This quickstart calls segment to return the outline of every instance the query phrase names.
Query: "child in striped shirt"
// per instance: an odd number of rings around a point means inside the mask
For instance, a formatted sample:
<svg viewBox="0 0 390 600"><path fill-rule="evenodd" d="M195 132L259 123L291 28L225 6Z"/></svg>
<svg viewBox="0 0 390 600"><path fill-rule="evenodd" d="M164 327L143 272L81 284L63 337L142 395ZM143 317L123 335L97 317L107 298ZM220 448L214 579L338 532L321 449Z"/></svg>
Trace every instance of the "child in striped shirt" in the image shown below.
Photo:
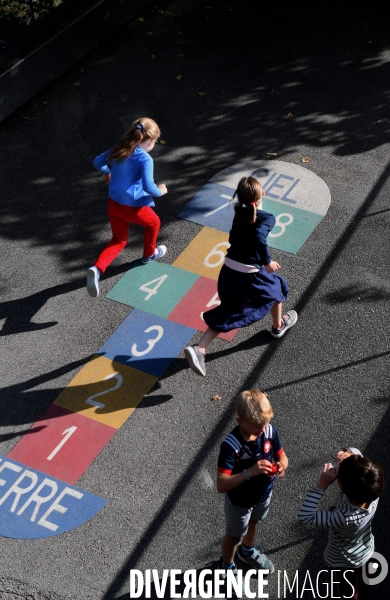
<svg viewBox="0 0 390 600"><path fill-rule="evenodd" d="M368 596L369 587L363 580L363 569L374 551L374 539L371 526L384 485L384 475L381 467L369 459L362 456L358 449L348 448L337 453L336 457L338 465L334 468L331 463L326 463L322 470L316 487L311 486L298 513L298 519L307 524L329 529L329 538L324 554L325 561L330 568L340 570L338 589L339 597L351 598L353 600L365 600ZM342 492L333 509L327 510L319 510L319 505L327 488L336 480Z"/></svg>

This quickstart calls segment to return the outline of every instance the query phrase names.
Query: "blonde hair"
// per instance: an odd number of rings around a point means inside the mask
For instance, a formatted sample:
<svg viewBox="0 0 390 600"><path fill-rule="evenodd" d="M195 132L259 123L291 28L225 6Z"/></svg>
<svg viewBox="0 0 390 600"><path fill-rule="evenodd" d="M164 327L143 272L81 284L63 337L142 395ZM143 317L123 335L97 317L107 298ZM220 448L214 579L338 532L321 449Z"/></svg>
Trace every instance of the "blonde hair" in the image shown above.
<svg viewBox="0 0 390 600"><path fill-rule="evenodd" d="M156 140L160 135L160 130L156 122L149 118L140 118L133 122L132 127L112 150L107 159L109 161L122 161L129 157L134 151L136 147L143 141L147 139L152 139Z"/></svg>
<svg viewBox="0 0 390 600"><path fill-rule="evenodd" d="M260 391L255 389L252 389L241 392L235 399L235 405L237 416L246 421L250 420L255 422L260 425L272 419L273 415L273 410L266 393Z"/></svg>
<svg viewBox="0 0 390 600"><path fill-rule="evenodd" d="M242 177L239 182L236 190L232 198L233 202L236 195L238 201L234 207L236 218L240 224L244 226L252 224L256 222L257 214L257 203L262 197L262 187L258 180L251 176L247 177Z"/></svg>

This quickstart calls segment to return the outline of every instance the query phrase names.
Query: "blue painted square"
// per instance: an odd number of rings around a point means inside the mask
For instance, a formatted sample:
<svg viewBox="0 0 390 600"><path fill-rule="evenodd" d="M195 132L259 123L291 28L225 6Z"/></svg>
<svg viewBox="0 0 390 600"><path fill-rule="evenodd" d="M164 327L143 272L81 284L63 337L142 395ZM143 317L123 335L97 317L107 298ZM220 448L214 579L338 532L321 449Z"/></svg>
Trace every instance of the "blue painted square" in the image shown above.
<svg viewBox="0 0 390 600"><path fill-rule="evenodd" d="M197 330L168 321L156 315L134 309L113 334L99 350L98 354L152 375L160 377L192 337Z"/></svg>
<svg viewBox="0 0 390 600"><path fill-rule="evenodd" d="M228 232L230 231L234 215L234 203L228 204L236 189L212 182L207 182L202 188L177 216L179 218L187 220L222 231Z"/></svg>
<svg viewBox="0 0 390 600"><path fill-rule="evenodd" d="M167 317L197 280L200 275L167 264L156 261L143 265L140 261L136 261L127 272L105 297L162 317Z"/></svg>
<svg viewBox="0 0 390 600"><path fill-rule="evenodd" d="M32 539L43 538L61 534L81 525L100 511L107 501L35 469L26 466L7 457L0 456L0 536L19 539Z"/></svg>

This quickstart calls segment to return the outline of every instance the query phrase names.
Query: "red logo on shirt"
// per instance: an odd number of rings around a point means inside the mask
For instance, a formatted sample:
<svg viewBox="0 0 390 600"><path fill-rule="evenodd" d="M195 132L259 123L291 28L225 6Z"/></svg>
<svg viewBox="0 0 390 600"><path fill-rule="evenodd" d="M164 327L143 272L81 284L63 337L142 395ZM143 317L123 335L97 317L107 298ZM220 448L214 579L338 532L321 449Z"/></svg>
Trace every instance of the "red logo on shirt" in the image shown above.
<svg viewBox="0 0 390 600"><path fill-rule="evenodd" d="M264 444L264 453L266 453L270 452L271 448L271 443L268 439Z"/></svg>

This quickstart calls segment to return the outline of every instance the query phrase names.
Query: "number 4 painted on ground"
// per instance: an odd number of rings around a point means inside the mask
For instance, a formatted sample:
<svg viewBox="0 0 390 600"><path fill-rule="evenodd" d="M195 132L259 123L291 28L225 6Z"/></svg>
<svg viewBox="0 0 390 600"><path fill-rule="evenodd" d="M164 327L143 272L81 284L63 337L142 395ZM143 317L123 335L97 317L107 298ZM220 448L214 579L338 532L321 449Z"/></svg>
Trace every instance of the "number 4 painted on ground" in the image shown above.
<svg viewBox="0 0 390 600"><path fill-rule="evenodd" d="M144 292L147 292L147 296L143 299L146 301L150 299L152 295L156 294L158 289L161 285L167 278L169 274L165 274L140 286L140 290ZM158 282L153 288L147 287L151 284L155 283Z"/></svg>

